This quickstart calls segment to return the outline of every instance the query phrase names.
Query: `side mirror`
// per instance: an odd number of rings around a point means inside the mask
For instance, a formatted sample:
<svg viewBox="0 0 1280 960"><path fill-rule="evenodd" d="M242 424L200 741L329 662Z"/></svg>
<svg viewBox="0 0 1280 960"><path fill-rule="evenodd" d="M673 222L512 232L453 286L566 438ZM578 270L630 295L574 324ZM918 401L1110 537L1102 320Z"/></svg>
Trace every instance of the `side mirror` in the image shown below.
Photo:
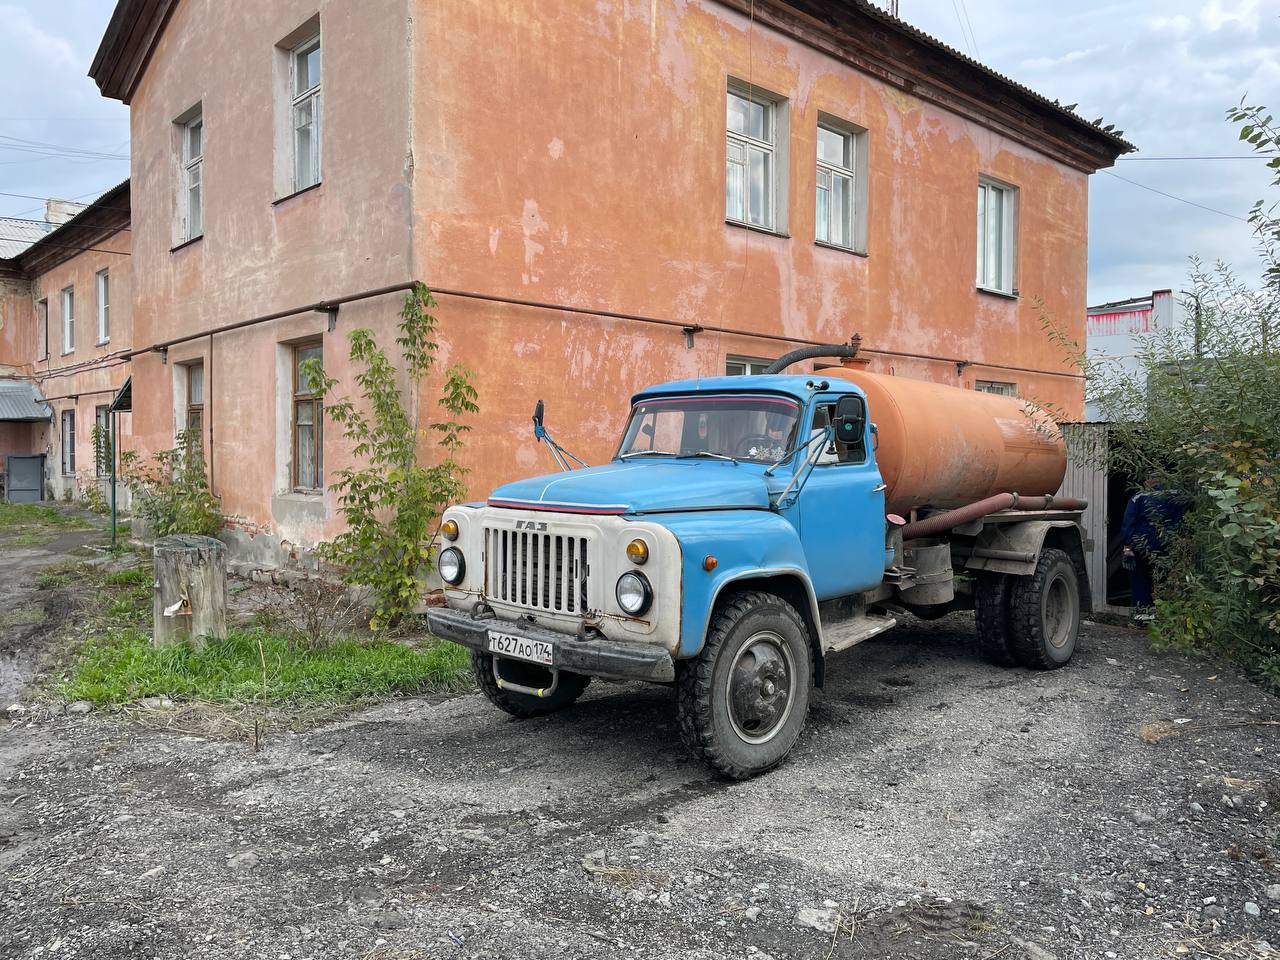
<svg viewBox="0 0 1280 960"><path fill-rule="evenodd" d="M544 403L540 398L536 403L532 418L536 438L541 439L544 432L543 422L544 414Z"/></svg>
<svg viewBox="0 0 1280 960"><path fill-rule="evenodd" d="M866 420L866 407L862 397L851 394L841 396L837 403L833 424L835 439L841 443L854 446L861 444Z"/></svg>

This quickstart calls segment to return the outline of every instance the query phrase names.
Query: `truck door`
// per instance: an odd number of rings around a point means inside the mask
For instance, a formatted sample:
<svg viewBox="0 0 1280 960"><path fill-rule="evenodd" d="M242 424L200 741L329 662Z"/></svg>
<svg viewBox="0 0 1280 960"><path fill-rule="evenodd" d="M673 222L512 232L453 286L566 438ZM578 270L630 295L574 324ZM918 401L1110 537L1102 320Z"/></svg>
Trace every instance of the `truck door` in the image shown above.
<svg viewBox="0 0 1280 960"><path fill-rule="evenodd" d="M864 398L860 398L863 410L861 435L852 443L832 442L823 450L791 511L800 533L816 595L821 600L871 589L883 580L885 551L885 505L882 479L872 451L872 437ZM834 416L839 394L820 394L815 397L810 412L812 430L826 429Z"/></svg>

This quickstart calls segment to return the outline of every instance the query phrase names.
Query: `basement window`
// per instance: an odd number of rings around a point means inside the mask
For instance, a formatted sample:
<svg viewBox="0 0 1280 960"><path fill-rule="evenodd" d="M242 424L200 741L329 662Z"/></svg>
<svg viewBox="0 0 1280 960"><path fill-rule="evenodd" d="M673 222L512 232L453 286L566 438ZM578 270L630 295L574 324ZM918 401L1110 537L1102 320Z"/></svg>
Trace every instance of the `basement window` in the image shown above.
<svg viewBox="0 0 1280 960"><path fill-rule="evenodd" d="M977 286L982 289L1011 296L1016 295L1015 277L1017 234L1017 188L983 177L979 179L977 203Z"/></svg>
<svg viewBox="0 0 1280 960"><path fill-rule="evenodd" d="M975 380L974 387L975 391L1016 398L1018 396L1016 383L985 380Z"/></svg>
<svg viewBox="0 0 1280 960"><path fill-rule="evenodd" d="M323 403L320 385L308 377L303 365L308 360L323 361L322 342L317 340L296 344L293 349L293 468L292 485L294 490L302 492L315 492L323 489Z"/></svg>

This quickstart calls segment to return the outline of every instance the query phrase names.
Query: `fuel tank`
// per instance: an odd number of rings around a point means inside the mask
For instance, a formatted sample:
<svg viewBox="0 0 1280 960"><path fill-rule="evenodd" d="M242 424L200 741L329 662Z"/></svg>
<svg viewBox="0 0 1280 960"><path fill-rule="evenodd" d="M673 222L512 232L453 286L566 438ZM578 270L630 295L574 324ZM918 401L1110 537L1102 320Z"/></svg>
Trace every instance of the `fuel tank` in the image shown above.
<svg viewBox="0 0 1280 960"><path fill-rule="evenodd" d="M877 428L877 458L885 486L886 511L905 515L918 507L954 508L1003 492L1031 495L1053 494L1060 488L1066 469L1066 447L1060 431L1049 416L1018 399L912 379L871 373L860 369L844 369L837 376L861 387L867 394L870 418Z"/></svg>

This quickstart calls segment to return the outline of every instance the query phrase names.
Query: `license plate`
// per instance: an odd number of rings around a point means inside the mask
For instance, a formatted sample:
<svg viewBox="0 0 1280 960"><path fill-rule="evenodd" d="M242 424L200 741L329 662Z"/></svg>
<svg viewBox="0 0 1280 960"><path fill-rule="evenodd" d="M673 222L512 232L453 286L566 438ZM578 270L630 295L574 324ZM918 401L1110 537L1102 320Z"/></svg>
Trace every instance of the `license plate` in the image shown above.
<svg viewBox="0 0 1280 960"><path fill-rule="evenodd" d="M524 638L491 631L489 635L489 650L502 656L520 659L550 666L553 660L553 646L546 641Z"/></svg>

